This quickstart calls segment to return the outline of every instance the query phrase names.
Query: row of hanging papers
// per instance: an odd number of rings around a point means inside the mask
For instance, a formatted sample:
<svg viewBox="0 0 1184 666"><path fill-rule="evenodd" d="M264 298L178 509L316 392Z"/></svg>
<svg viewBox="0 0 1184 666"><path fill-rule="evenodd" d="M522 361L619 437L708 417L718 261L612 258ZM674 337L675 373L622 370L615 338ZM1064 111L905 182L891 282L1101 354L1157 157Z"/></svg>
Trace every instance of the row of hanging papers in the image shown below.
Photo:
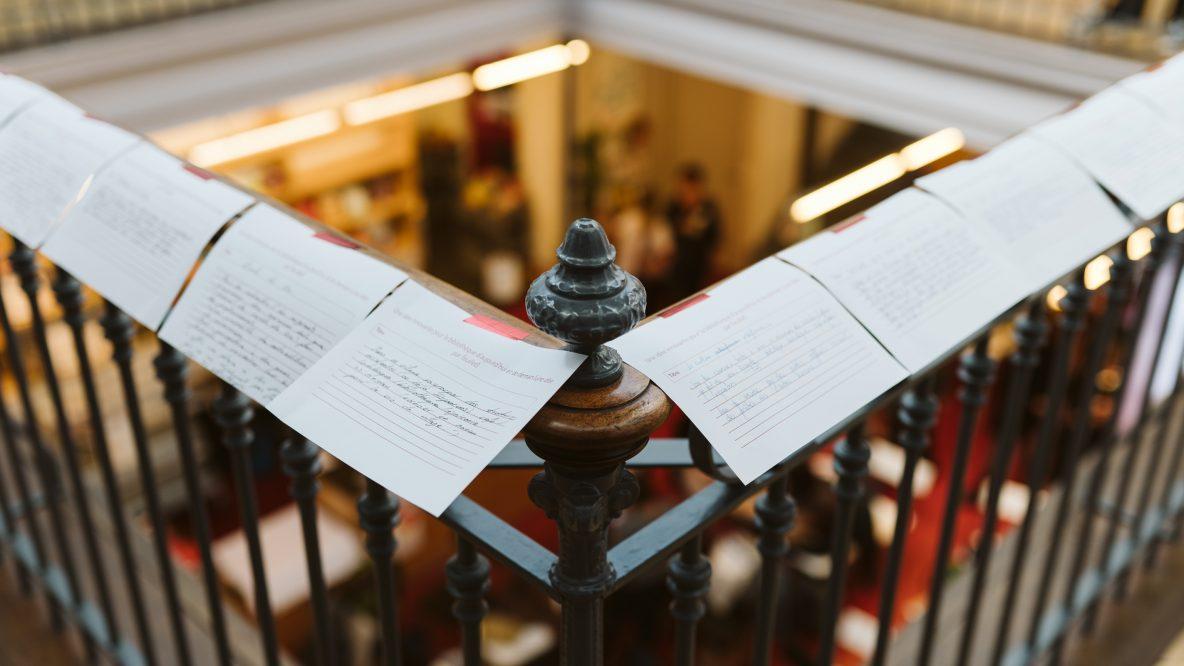
<svg viewBox="0 0 1184 666"><path fill-rule="evenodd" d="M0 225L19 241L34 248L190 358L271 411L278 419L385 487L438 517L581 364L583 355L526 343L527 331L462 309L408 278L407 274L352 242L308 224L176 158L141 137L92 116L44 88L13 75L1 75L0 90Z"/></svg>
<svg viewBox="0 0 1184 666"><path fill-rule="evenodd" d="M13 75L0 75L0 227L80 280L199 364L262 405L293 429L396 494L438 517L583 362L583 355L529 344L526 331L459 308L360 246L321 230L168 154L141 137L101 120L42 87ZM610 343L626 361L651 378L685 413L742 481L752 481L903 381L925 369L1028 296L1125 238L1138 222L1156 217L1184 196L1184 56L1127 79L974 159L945 168L856 217L768 258ZM1130 209L1122 213L1102 187Z"/></svg>

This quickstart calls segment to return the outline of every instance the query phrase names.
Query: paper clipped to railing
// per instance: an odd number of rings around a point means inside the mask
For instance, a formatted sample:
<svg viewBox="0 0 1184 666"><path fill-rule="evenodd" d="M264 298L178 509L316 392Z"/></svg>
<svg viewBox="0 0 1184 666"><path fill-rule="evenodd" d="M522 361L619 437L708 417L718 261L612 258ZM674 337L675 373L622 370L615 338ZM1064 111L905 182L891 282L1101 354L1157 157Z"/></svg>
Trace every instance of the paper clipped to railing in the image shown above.
<svg viewBox="0 0 1184 666"><path fill-rule="evenodd" d="M41 251L57 265L77 277L149 329L157 329L208 242L222 226L254 201L251 196L223 183L204 172L187 165L151 144L143 143L123 155L102 171L49 237Z"/></svg>
<svg viewBox="0 0 1184 666"><path fill-rule="evenodd" d="M1073 158L1102 185L1145 221L1153 218L1184 197L1184 127L1176 127L1151 108L1145 101L1120 85L1108 88L1069 111L1041 123L1030 130L1031 134L1054 145Z"/></svg>
<svg viewBox="0 0 1184 666"><path fill-rule="evenodd" d="M365 321L269 406L277 417L339 459L437 517L528 422L584 360L583 355L533 346L499 327L489 325L410 280L395 291Z"/></svg>
<svg viewBox="0 0 1184 666"><path fill-rule="evenodd" d="M106 163L141 140L138 136L88 115L81 109L55 96L41 98L21 111L0 129L0 225L19 240L33 248L40 246L64 211L78 196L91 177Z"/></svg>
<svg viewBox="0 0 1184 666"><path fill-rule="evenodd" d="M217 241L160 329L159 337L259 403L266 405L348 334L395 287L407 278L405 273L354 248L344 246L270 206L259 204L249 210Z"/></svg>
<svg viewBox="0 0 1184 666"><path fill-rule="evenodd" d="M917 189L908 189L869 209L864 215L828 229L777 254L817 278L911 373L918 373L950 350L957 347L1027 295L1023 281L1001 251L988 237L974 231L968 222L940 200Z"/></svg>
<svg viewBox="0 0 1184 666"><path fill-rule="evenodd" d="M15 75L5 74L0 74L0 124L4 123L26 106L44 96L53 95L49 91L39 85Z"/></svg>
<svg viewBox="0 0 1184 666"><path fill-rule="evenodd" d="M917 180L917 185L944 200L965 217L971 231L985 235L1014 266L1015 273L1021 277L1023 290L1029 293L1042 289L1089 259L1124 239L1134 229L1129 221L1089 176L1060 151L1025 134L1009 140L978 159L955 164Z"/></svg>
<svg viewBox="0 0 1184 666"><path fill-rule="evenodd" d="M906 372L823 287L801 270L770 257L733 276L715 288L609 343L627 362L651 378L682 409L742 481L747 484L906 378Z"/></svg>
<svg viewBox="0 0 1184 666"><path fill-rule="evenodd" d="M1119 84L1144 101L1163 116L1167 121L1177 128L1184 129L1184 56L1178 55L1166 61L1125 79Z"/></svg>

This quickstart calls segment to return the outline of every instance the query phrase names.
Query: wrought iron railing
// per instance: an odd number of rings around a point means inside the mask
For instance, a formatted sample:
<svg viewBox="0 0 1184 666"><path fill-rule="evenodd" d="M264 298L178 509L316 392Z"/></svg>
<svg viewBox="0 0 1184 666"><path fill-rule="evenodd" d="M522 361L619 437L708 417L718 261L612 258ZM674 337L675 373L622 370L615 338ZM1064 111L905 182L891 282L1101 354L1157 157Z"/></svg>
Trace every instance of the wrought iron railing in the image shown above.
<svg viewBox="0 0 1184 666"><path fill-rule="evenodd" d="M1074 631L1090 632L1100 605L1123 594L1134 572L1154 566L1164 546L1178 541L1184 514L1182 383L1159 405L1149 401L1150 378L1131 380L1136 343L1149 326L1156 342L1164 337L1169 302L1150 298L1156 280L1178 283L1184 235L1161 218L1151 223L1151 251L1131 259L1124 245L1111 248L1110 281L1090 291L1084 264L945 353L931 369L850 414L823 436L747 486L737 482L695 432L688 440L648 440L671 408L663 393L637 371L609 363L560 390L493 467L542 468L523 492L555 522L559 547L553 553L480 504L462 495L440 518L456 535L456 552L444 570L467 664L479 664L492 560L560 605L561 662L568 664L603 664L607 598L665 568L676 663L695 663L696 635L712 576L703 535L750 498L756 497L754 526L761 562L751 652L754 663L769 663L777 653L824 664L833 662L857 510L865 494L869 454L865 424L875 415L895 413L904 455L894 536L885 556L879 591L879 626L872 663L1026 663L1048 654L1058 661ZM270 600L251 460L261 410L226 383L210 406L230 467L254 582L252 592L259 646L245 645L243 619L226 609L211 553L210 521L203 506L188 360L109 304L91 308L83 285L14 240L3 282L19 284L21 303L0 288L0 330L5 348L4 377L15 390L16 408L1 400L0 546L23 590L47 599L54 628L77 631L89 656L124 663L282 662ZM788 646L790 630L814 619L780 615L795 508L788 476L821 447L834 440L835 511L821 622L808 641ZM899 580L911 523L915 471L932 437L940 393L958 386L958 426L924 621L912 626L912 642L893 642ZM337 642L315 520L320 457L316 444L289 433L280 453L302 521L317 662L335 663ZM372 566L383 664L403 659L394 559L400 502L379 484L367 478L356 508ZM178 571L170 555L154 459L163 453L148 440L145 412L163 399L171 420L185 499L201 566L201 600L187 594L190 577ZM113 424L100 405L99 360L86 333L98 325L108 341L136 459L151 549L139 546L115 477L106 433ZM957 515L969 501L964 491L974 432L987 419L998 419L982 534L972 559L972 591L955 607L947 594ZM629 326L605 317L637 295L590 283L568 292L586 294L583 300L539 299L534 307L551 307L553 337L536 330L529 339L544 346L572 342L591 352ZM637 468L695 467L714 481L610 547L610 525L639 495ZM1030 500L1003 569L992 565L1001 488L1013 460L1024 460ZM992 392L998 365L988 353L988 337L996 327L1011 324L1016 338L1004 391ZM407 268L413 279L470 310L501 318L506 315L422 273ZM67 361L50 350L50 327L66 326L78 374L67 382L57 370ZM1017 443L1039 393L1032 448L1021 458ZM135 370L149 345L159 383L147 386ZM1052 523L1037 521L1037 496L1053 486ZM44 298L46 269L62 323L50 323ZM94 461L102 500L91 499L85 455ZM1134 405L1138 416L1131 429L1119 428L1118 413ZM1100 426L1093 421L1098 398L1115 400ZM48 430L37 416L47 394L53 419ZM72 417L76 389L81 389L85 418ZM114 556L96 524L110 523ZM12 315L19 306L29 326L19 329ZM1110 385L1094 381L1104 369L1116 378ZM1048 308L1052 289L1065 293Z"/></svg>
<svg viewBox="0 0 1184 666"><path fill-rule="evenodd" d="M262 0L1 0L0 5L0 52L4 52L63 41L192 15L204 12L254 4Z"/></svg>
<svg viewBox="0 0 1184 666"><path fill-rule="evenodd" d="M1161 3L1142 0L929 0L856 0L923 16L962 23L1013 34L1137 57L1158 58L1177 51L1184 36L1184 4L1173 0Z"/></svg>

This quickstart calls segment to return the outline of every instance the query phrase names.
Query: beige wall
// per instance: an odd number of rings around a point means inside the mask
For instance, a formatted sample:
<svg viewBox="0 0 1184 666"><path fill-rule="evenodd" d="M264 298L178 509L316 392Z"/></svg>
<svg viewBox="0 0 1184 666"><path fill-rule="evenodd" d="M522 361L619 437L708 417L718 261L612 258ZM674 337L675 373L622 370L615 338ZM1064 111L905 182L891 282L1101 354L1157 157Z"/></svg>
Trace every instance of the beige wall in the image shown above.
<svg viewBox="0 0 1184 666"><path fill-rule="evenodd" d="M799 164L804 108L799 104L651 65L593 47L593 58L577 72L578 92L577 130L582 133L594 128L618 130L640 113L650 118L653 130L649 178L662 204L669 197L677 167L687 162L698 162L706 168L709 187L719 202L724 218L724 232L718 260L721 271L730 272L748 265L764 247L775 215L783 214L789 196L800 188Z"/></svg>
<svg viewBox="0 0 1184 666"><path fill-rule="evenodd" d="M531 229L530 238L530 260L534 267L527 270L530 278L555 262L555 251L570 220L565 219L565 188L566 184L564 80L566 73L533 79L517 86L514 100L515 146L519 175L529 203Z"/></svg>

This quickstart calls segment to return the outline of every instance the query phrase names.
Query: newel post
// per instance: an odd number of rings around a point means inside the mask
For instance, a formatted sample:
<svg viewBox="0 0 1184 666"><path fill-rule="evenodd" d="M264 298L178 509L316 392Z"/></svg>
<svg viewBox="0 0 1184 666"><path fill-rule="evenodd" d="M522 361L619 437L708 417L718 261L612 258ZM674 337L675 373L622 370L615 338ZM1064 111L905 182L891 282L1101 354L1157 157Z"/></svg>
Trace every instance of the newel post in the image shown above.
<svg viewBox="0 0 1184 666"><path fill-rule="evenodd" d="M526 305L529 316L540 329L568 343L570 349L586 354L589 358L525 428L527 446L545 461L544 468L529 484L530 499L558 523L559 555L550 576L562 602L562 664L598 666L603 663L603 603L616 575L607 559L608 528L612 520L637 499L639 488L636 478L624 468L624 462L644 448L652 431L667 417L670 407L666 396L642 374L623 364L616 352L602 345L633 328L645 314L645 291L639 281L614 264L615 252L600 224L585 218L572 223L557 253L560 262L535 280L528 291Z"/></svg>

